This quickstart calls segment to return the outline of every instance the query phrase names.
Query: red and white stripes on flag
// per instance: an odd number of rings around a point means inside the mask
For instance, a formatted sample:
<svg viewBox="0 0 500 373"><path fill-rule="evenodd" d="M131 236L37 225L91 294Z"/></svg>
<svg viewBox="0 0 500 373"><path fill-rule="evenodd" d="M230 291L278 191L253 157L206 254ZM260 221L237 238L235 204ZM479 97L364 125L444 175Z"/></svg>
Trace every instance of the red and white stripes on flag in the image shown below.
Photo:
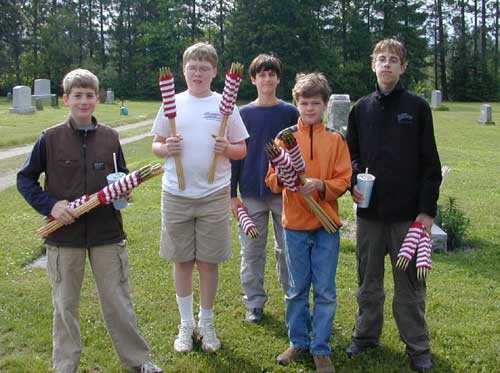
<svg viewBox="0 0 500 373"><path fill-rule="evenodd" d="M238 222L243 231L247 236L256 237L258 234L256 227L256 226L250 217L245 209L241 207L240 206L237 210L237 212Z"/></svg>
<svg viewBox="0 0 500 373"><path fill-rule="evenodd" d="M431 259L432 249L432 241L422 222L415 221L410 227L397 256L398 259L397 264L403 270L407 268L408 263L412 260L416 252L416 269L424 268L431 269L432 267Z"/></svg>
<svg viewBox="0 0 500 373"><path fill-rule="evenodd" d="M100 204L103 205L110 204L115 200L119 198L126 192L131 190L141 183L140 172L135 170L133 173L126 175L115 182L107 186L100 190L97 194Z"/></svg>
<svg viewBox="0 0 500 373"><path fill-rule="evenodd" d="M225 80L224 89L222 94L222 98L219 107L220 113L228 116L232 114L241 82L242 78L241 74L230 72L232 71L227 71Z"/></svg>
<svg viewBox="0 0 500 373"><path fill-rule="evenodd" d="M159 81L159 85L162 98L164 114L167 118L172 118L176 117L175 89L174 78L173 74L168 74L168 75L160 77Z"/></svg>
<svg viewBox="0 0 500 373"><path fill-rule="evenodd" d="M287 147L288 153L290 157L291 162L297 174L304 174L306 170L305 163L301 153L300 148L297 142L295 140L294 144L289 147Z"/></svg>
<svg viewBox="0 0 500 373"><path fill-rule="evenodd" d="M72 209L75 209L79 207L85 203L89 201L90 197L88 195L84 195L80 197L69 203L68 202L68 207ZM49 215L49 219L50 221L55 220L55 219L56 218L51 215Z"/></svg>
<svg viewBox="0 0 500 373"><path fill-rule="evenodd" d="M296 170L293 165L289 155L287 151L280 147L277 147L279 154L275 157L270 159L271 164L272 164L279 179L285 187L294 192L298 191L297 186L301 184Z"/></svg>

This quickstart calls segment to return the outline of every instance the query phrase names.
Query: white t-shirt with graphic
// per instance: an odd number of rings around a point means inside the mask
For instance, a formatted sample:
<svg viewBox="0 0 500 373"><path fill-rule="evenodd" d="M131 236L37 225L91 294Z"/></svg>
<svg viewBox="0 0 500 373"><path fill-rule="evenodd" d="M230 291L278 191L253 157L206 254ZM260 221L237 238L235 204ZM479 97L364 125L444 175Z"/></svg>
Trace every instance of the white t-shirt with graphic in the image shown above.
<svg viewBox="0 0 500 373"><path fill-rule="evenodd" d="M165 164L165 172L162 179L162 188L169 193L189 198L202 198L230 184L231 172L231 166L229 158L222 155L218 155L218 161L214 180L212 184L208 184L208 174L213 159L215 139L212 135L217 135L221 124L222 115L219 111L219 104L222 96L214 91L211 96L200 98L190 95L188 90L175 95L177 115L175 119L177 133L183 137L181 155L181 161L183 167L186 187L183 191L179 191L174 157L167 157ZM238 109L235 104L234 112L230 115L226 129L226 138L231 143L237 143L249 137L248 133L241 119ZM161 105L153 124L152 133L166 138L170 137L168 118L164 116L163 107Z"/></svg>

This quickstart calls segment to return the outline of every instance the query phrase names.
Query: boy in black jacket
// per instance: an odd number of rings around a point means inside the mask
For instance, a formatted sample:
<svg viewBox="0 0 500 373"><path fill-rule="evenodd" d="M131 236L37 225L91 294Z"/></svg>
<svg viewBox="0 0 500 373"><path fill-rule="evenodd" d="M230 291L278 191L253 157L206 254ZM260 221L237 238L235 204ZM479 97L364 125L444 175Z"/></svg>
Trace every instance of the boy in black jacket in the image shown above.
<svg viewBox="0 0 500 373"><path fill-rule="evenodd" d="M425 283L417 281L415 265L410 266L406 272L395 268L398 252L410 226L415 220L421 222L430 233L437 207L441 177L441 167L434 136L431 110L425 100L405 90L399 79L407 67L405 47L398 40L386 39L376 44L372 56L372 69L378 78L375 92L360 99L350 113L346 138L349 146L353 166L352 195L354 202L359 203L364 196L357 186L357 175L367 169L376 177L369 206L357 209L357 247L359 288L357 293L358 309L352 343L346 351L350 357L364 352L369 348L378 346L383 323L383 307L385 296L383 285L384 259L386 253L390 254L394 284L393 313L413 369L419 371L432 369L429 334L425 318Z"/></svg>

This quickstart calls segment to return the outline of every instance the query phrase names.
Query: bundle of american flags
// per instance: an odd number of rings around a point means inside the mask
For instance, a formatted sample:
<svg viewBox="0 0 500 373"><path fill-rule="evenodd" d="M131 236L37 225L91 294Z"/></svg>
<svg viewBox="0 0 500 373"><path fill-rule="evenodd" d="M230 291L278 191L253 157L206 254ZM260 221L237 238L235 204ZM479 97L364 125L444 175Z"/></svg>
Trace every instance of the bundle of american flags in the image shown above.
<svg viewBox="0 0 500 373"><path fill-rule="evenodd" d="M257 229L254 223L249 216L247 212L243 207L239 207L237 210L237 214L238 222L240 226L245 234L246 235L252 238L256 238L259 234Z"/></svg>
<svg viewBox="0 0 500 373"><path fill-rule="evenodd" d="M161 67L159 74L159 85L162 97L164 115L168 118L171 137L177 135L175 118L176 118L175 88L174 76L168 67ZM185 190L185 182L182 164L179 154L174 157L175 161L179 190Z"/></svg>
<svg viewBox="0 0 500 373"><path fill-rule="evenodd" d="M266 145L266 153L279 179L287 189L293 192L298 191L298 186L304 184L306 180L305 173L305 164L298 144L293 134L289 131L283 131L280 136L287 150L284 149L273 143ZM335 223L314 198L312 195L303 195L310 209L318 218L325 230L330 233L337 231L339 227Z"/></svg>
<svg viewBox="0 0 500 373"><path fill-rule="evenodd" d="M89 196L85 195L69 203L68 206L74 209L78 217L101 205L106 205L111 203L133 189L143 182L153 177L163 173L163 167L157 163L152 163L141 168L121 178L115 182L103 188L99 191ZM64 226L64 223L51 217L50 222L43 227L37 230L37 233L43 237L47 236L51 233Z"/></svg>
<svg viewBox="0 0 500 373"><path fill-rule="evenodd" d="M226 73L224 88L222 95L221 101L219 106L219 110L222 115L221 125L220 126L218 136L223 137L225 133L229 116L232 114L243 75L243 65L239 63L232 63L230 69ZM218 155L215 152L212 161L208 176L208 182L211 183L214 181Z"/></svg>
<svg viewBox="0 0 500 373"><path fill-rule="evenodd" d="M399 251L396 266L403 271L407 269L416 252L417 255L416 260L417 278L421 281L425 280L432 266L431 261L432 241L422 222L415 221L410 227Z"/></svg>

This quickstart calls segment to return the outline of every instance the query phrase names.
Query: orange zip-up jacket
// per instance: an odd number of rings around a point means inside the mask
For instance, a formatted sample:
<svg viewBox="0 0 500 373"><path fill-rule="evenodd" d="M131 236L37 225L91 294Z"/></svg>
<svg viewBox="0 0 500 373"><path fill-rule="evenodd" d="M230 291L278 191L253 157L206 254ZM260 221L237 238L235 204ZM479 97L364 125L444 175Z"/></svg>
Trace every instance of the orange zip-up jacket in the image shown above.
<svg viewBox="0 0 500 373"><path fill-rule="evenodd" d="M350 181L352 173L350 154L346 143L342 136L335 132L325 128L323 122L310 126L304 124L299 117L298 124L289 128L296 139L305 162L307 178L316 178L324 181L325 189L321 197L316 190L313 194L314 198L337 225L341 225L338 209L337 199L350 187ZM301 192L292 192L281 185L273 168L270 165L266 178L266 183L273 193L282 193L283 199L283 208L282 223L285 228L295 230L312 230L322 227L321 223L308 206ZM275 141L279 146L286 148L278 133Z"/></svg>

